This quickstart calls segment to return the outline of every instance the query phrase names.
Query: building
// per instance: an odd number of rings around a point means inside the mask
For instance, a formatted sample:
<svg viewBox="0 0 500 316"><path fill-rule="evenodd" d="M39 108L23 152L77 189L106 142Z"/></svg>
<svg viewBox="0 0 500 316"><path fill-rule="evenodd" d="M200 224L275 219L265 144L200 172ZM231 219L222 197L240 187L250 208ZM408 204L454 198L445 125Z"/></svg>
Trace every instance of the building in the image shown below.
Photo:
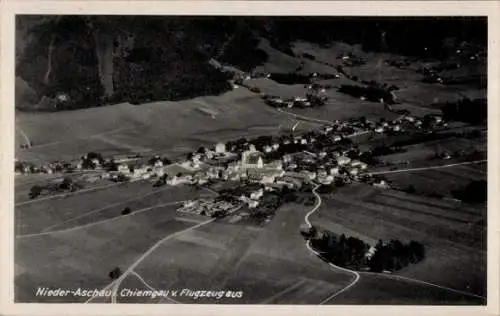
<svg viewBox="0 0 500 316"><path fill-rule="evenodd" d="M329 185L334 181L334 177L331 175L323 175L318 177L317 179L319 183L325 185Z"/></svg>
<svg viewBox="0 0 500 316"><path fill-rule="evenodd" d="M341 174L339 172L339 167L331 167L329 171L330 175L337 175Z"/></svg>
<svg viewBox="0 0 500 316"><path fill-rule="evenodd" d="M342 155L342 156L337 157L337 164L340 166L346 165L350 163L351 159L349 157L345 156Z"/></svg>
<svg viewBox="0 0 500 316"><path fill-rule="evenodd" d="M355 160L351 161L351 166L354 167L361 168L359 169L365 170L368 166L367 164L358 160Z"/></svg>
<svg viewBox="0 0 500 316"><path fill-rule="evenodd" d="M241 162L242 167L248 169L257 168L259 169L264 167L264 163L263 161L262 154L261 153L256 151L249 150L242 153L242 157Z"/></svg>
<svg viewBox="0 0 500 316"><path fill-rule="evenodd" d="M250 198L254 200L260 200L258 199L262 198L264 191L263 189L258 189L260 190L255 191L250 194Z"/></svg>
<svg viewBox="0 0 500 316"><path fill-rule="evenodd" d="M123 164L119 164L117 167L117 171L123 173L130 173L130 169L128 165Z"/></svg>
<svg viewBox="0 0 500 316"><path fill-rule="evenodd" d="M225 143L220 142L216 144L215 148L215 152L218 153L225 153L226 151L226 147Z"/></svg>

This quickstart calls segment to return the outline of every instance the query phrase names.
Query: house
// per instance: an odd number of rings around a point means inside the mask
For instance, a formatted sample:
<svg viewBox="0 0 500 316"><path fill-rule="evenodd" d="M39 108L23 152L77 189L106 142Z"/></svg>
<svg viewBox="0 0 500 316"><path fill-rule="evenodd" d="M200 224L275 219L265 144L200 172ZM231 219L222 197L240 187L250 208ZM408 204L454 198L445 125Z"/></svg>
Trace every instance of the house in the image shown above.
<svg viewBox="0 0 500 316"><path fill-rule="evenodd" d="M318 178L321 176L327 176L327 171L325 169L322 169L318 170L317 174Z"/></svg>
<svg viewBox="0 0 500 316"><path fill-rule="evenodd" d="M375 132L379 133L383 133L384 132L384 128L381 126L379 126L375 128Z"/></svg>
<svg viewBox="0 0 500 316"><path fill-rule="evenodd" d="M394 125L392 129L396 132L401 131L401 129L400 125Z"/></svg>
<svg viewBox="0 0 500 316"><path fill-rule="evenodd" d="M365 254L365 258L369 259L372 258L376 251L376 248L372 246L371 246L367 252Z"/></svg>
<svg viewBox="0 0 500 316"><path fill-rule="evenodd" d="M258 199L262 198L264 191L263 189L258 189L260 190L255 191L250 194L250 198L254 200L260 200Z"/></svg>
<svg viewBox="0 0 500 316"><path fill-rule="evenodd" d="M130 173L130 169L128 165L124 164L119 164L117 167L117 171L123 173Z"/></svg>
<svg viewBox="0 0 500 316"><path fill-rule="evenodd" d="M353 167L357 167L363 170L367 168L367 164L358 160L354 160L351 162L351 166Z"/></svg>
<svg viewBox="0 0 500 316"><path fill-rule="evenodd" d="M280 144L278 143L274 143L272 146L273 150L277 150L280 146Z"/></svg>
<svg viewBox="0 0 500 316"><path fill-rule="evenodd" d="M436 123L441 123L442 121L442 117L440 116L433 116L434 119Z"/></svg>
<svg viewBox="0 0 500 316"><path fill-rule="evenodd" d="M303 170L305 171L301 171L301 173L307 176L309 180L314 180L316 177L317 176L315 172L310 172L312 171Z"/></svg>
<svg viewBox="0 0 500 316"><path fill-rule="evenodd" d="M353 168L349 170L349 174L352 176L357 176L359 172L359 169L355 168Z"/></svg>
<svg viewBox="0 0 500 316"><path fill-rule="evenodd" d="M264 152L269 153L274 149L270 146L267 145L263 147L264 151Z"/></svg>
<svg viewBox="0 0 500 316"><path fill-rule="evenodd" d="M163 162L160 160L156 160L153 166L154 167L163 167Z"/></svg>
<svg viewBox="0 0 500 316"><path fill-rule="evenodd" d="M334 167L330 168L330 175L337 175L341 174L339 172L339 168L337 167Z"/></svg>
<svg viewBox="0 0 500 316"><path fill-rule="evenodd" d="M389 187L387 182L385 180L379 179L380 180L376 180L373 184L374 187L383 188L387 188Z"/></svg>
<svg viewBox="0 0 500 316"><path fill-rule="evenodd" d="M328 185L332 183L334 179L335 178L331 175L318 175L317 180L320 184Z"/></svg>
<svg viewBox="0 0 500 316"><path fill-rule="evenodd" d="M226 151L226 147L225 143L220 142L216 144L215 148L215 152L218 153L225 153Z"/></svg>
<svg viewBox="0 0 500 316"><path fill-rule="evenodd" d="M249 200L248 203L248 207L250 208L254 208L258 207L259 203L258 201L253 200Z"/></svg>
<svg viewBox="0 0 500 316"><path fill-rule="evenodd" d="M350 163L351 159L349 157L345 156L342 155L342 156L337 157L337 164L340 166L342 166Z"/></svg>
<svg viewBox="0 0 500 316"><path fill-rule="evenodd" d="M342 140L342 136L338 135L336 135L333 137L333 141L336 142L341 141Z"/></svg>
<svg viewBox="0 0 500 316"><path fill-rule="evenodd" d="M260 181L260 183L265 184L267 184L274 183L276 176L277 175L263 175Z"/></svg>

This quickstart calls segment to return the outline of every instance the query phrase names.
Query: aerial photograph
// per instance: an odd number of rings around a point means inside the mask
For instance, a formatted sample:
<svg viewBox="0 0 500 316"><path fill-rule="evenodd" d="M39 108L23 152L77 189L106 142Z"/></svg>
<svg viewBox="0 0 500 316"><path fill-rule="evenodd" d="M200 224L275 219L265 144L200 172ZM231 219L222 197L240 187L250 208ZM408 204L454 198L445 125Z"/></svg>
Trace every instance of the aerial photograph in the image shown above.
<svg viewBox="0 0 500 316"><path fill-rule="evenodd" d="M14 297L16 303L347 305L487 305L487 83L488 19L480 16L419 17L313 16L15 15L15 28Z"/></svg>

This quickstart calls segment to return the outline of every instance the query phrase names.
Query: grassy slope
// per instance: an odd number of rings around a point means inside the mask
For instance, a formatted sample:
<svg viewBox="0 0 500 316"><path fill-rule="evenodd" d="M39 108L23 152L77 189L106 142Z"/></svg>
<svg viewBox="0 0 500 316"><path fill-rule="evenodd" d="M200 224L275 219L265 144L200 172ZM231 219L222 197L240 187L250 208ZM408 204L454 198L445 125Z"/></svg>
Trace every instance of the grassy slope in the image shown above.
<svg viewBox="0 0 500 316"><path fill-rule="evenodd" d="M118 265L122 270L131 265L135 259L162 238L177 231L185 229L196 224L175 220L177 206L167 206L138 214L122 217L116 220L95 225L86 228L40 236L17 239L15 243L16 256L15 260L18 270L22 270L16 278L16 301L64 301L66 298L35 297L33 291L39 285L50 287L74 288L78 286L85 288L102 288L110 282L108 275L109 271ZM83 298L70 299L82 302Z"/></svg>
<svg viewBox="0 0 500 316"><path fill-rule="evenodd" d="M484 228L482 222L486 216L484 208L477 208L457 205L452 202L405 194L392 191L380 191L364 185L359 185L336 192L332 197L325 199L325 203L316 216L312 217L312 221L328 227L328 222L332 222L374 239L386 240L394 238L407 242L411 240L417 240L424 243L428 252L425 260L417 265L401 270L398 274L410 276L422 280L454 288L479 294L484 294L485 274L484 266L485 254L485 241Z"/></svg>

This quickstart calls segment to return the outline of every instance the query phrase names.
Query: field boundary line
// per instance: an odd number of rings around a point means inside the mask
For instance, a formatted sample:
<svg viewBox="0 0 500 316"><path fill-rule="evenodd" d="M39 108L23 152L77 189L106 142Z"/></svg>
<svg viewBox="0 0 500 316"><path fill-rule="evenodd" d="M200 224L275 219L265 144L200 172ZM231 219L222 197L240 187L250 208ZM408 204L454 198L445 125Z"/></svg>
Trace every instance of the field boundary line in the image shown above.
<svg viewBox="0 0 500 316"><path fill-rule="evenodd" d="M340 290L334 293L319 303L321 305L347 290L353 286L358 282L360 278L360 274L358 272L338 266L332 263L328 262L328 265L339 270L353 274L355 278L352 282ZM310 221L309 218L314 212L318 210L322 203L321 196L315 191L321 186L318 184L313 188L312 193L317 197L317 202L313 209L307 213L304 219L307 224L311 229L312 225ZM317 256L323 260L322 256L310 246L310 239L306 243L307 249Z"/></svg>
<svg viewBox="0 0 500 316"><path fill-rule="evenodd" d="M164 187L160 189L152 192L148 192L138 196L122 201L114 203L92 210L88 212L72 218L60 223L48 227L41 231L43 232L47 232L54 228L74 221L78 219L84 218L92 214L98 213L105 210L122 204L127 203L146 197L165 190L169 187Z"/></svg>
<svg viewBox="0 0 500 316"><path fill-rule="evenodd" d="M426 167L414 168L406 169L392 170L376 172L370 172L367 174L374 175L384 174L397 173L407 172L418 171L432 170L434 169L449 168L457 166L464 165L477 164L487 162L487 159L472 161L443 165Z"/></svg>
<svg viewBox="0 0 500 316"><path fill-rule="evenodd" d="M308 121L323 124L332 124L332 122L330 121L323 120L309 117L297 114L291 112L285 111L281 109L277 109L275 110L281 113L286 114L290 116Z"/></svg>
<svg viewBox="0 0 500 316"><path fill-rule="evenodd" d="M25 140L27 144L28 148L32 148L32 143L27 135L20 126L17 125L19 124L15 124L16 128L20 133Z"/></svg>
<svg viewBox="0 0 500 316"><path fill-rule="evenodd" d="M456 292L455 293L482 299L486 299L486 297L465 291L455 289L445 286L417 279L402 276L393 274L388 274L372 272L361 272L362 274L375 275L383 276L389 278L399 279L416 283L418 283L430 286L435 287L452 292Z"/></svg>
<svg viewBox="0 0 500 316"><path fill-rule="evenodd" d="M133 130L136 128L118 128L106 132L79 137L77 137L72 139L56 141L54 142L44 143L30 147L31 148L40 148L52 146L57 145L63 143L73 142L80 139L84 139L91 138L97 136L101 136L115 133L127 130Z"/></svg>
<svg viewBox="0 0 500 316"><path fill-rule="evenodd" d="M258 304L268 304L273 300L277 298L278 298L284 294L289 292L305 283L306 281L306 279L302 279L302 277L299 281L292 285L277 293L266 299L260 303Z"/></svg>
<svg viewBox="0 0 500 316"><path fill-rule="evenodd" d="M214 221L215 221L216 218L209 220L181 231L175 233L167 236L159 241L143 254L116 280L119 280L115 284L113 293L118 289L121 284L121 283L140 263L165 241L173 237L202 226Z"/></svg>
<svg viewBox="0 0 500 316"><path fill-rule="evenodd" d="M147 283L141 275L136 272L137 271L132 270L131 273L133 275L142 282L144 286L145 286L150 290L156 292L158 292L158 290L157 290ZM177 304L181 304L181 303L167 296L163 296L161 297L165 298Z"/></svg>
<svg viewBox="0 0 500 316"><path fill-rule="evenodd" d="M190 231L208 224L214 222L218 218L213 218L203 222L180 231L178 231L165 237L157 242L145 252L140 256L137 259L133 264L129 266L125 272L117 279L113 281L102 289L106 290L110 287L113 287L113 292L115 294L121 283L141 262L155 250L164 242L169 239L175 237L184 233ZM93 300L96 297L92 297L83 303L85 304ZM231 213L238 210L243 206L239 206L232 210Z"/></svg>
<svg viewBox="0 0 500 316"><path fill-rule="evenodd" d="M155 250L164 242L169 239L177 236L188 231L192 230L210 223L216 220L216 218L208 220L180 231L174 233L169 235L158 241L145 252L140 256L139 256L133 264L129 266L125 272L117 279L112 282L103 288L106 289L109 287L114 287L114 291L118 288L123 280L148 256ZM90 300L85 301L85 304L91 301L93 298L88 299Z"/></svg>
<svg viewBox="0 0 500 316"><path fill-rule="evenodd" d="M99 221L86 224L78 226L60 230L43 232L31 234L21 235L15 236L16 239L20 239L24 238L40 236L67 232L81 229L86 228L93 226L98 225L131 216L153 209L161 207L173 205L178 204L185 202L185 200L180 201L175 201L164 203L157 204L152 206L140 209L133 212L129 214L117 216Z"/></svg>
<svg viewBox="0 0 500 316"><path fill-rule="evenodd" d="M106 185L94 187L89 188L80 190L74 192L64 193L52 195L47 196L22 202L15 204L15 207L26 205L30 204L47 200L54 199L58 197L67 197L76 195L97 190L109 188L125 184L126 182L119 182L115 183L111 183Z"/></svg>

